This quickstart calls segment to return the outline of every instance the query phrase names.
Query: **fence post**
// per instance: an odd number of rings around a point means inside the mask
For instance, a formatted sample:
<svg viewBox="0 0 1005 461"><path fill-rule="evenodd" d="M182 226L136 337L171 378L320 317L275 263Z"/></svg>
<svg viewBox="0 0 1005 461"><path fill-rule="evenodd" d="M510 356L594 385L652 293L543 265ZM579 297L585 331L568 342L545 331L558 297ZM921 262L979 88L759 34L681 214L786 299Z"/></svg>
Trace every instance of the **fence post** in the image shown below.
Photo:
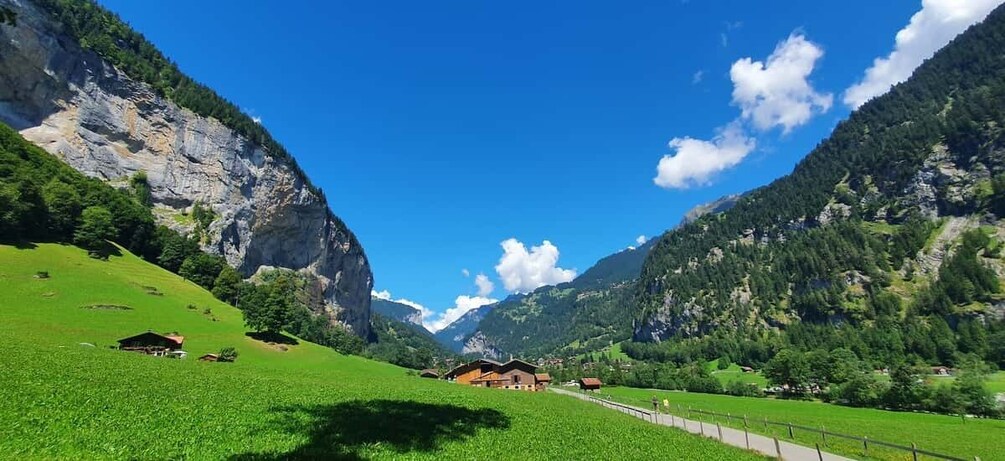
<svg viewBox="0 0 1005 461"><path fill-rule="evenodd" d="M869 437L865 436L863 438L863 445L864 449L863 453L867 458L868 454L868 438Z"/></svg>
<svg viewBox="0 0 1005 461"><path fill-rule="evenodd" d="M749 450L750 449L749 438L749 433L746 427L744 427L744 431L746 448Z"/></svg>
<svg viewBox="0 0 1005 461"><path fill-rule="evenodd" d="M911 444L912 450L913 461L918 461L918 456L916 443L912 442Z"/></svg>
<svg viewBox="0 0 1005 461"><path fill-rule="evenodd" d="M790 439L793 439L794 437L792 424L790 423L788 423L788 430Z"/></svg>
<svg viewBox="0 0 1005 461"><path fill-rule="evenodd" d="M747 416L745 413L743 416L744 428L747 428L748 426L748 421Z"/></svg>
<svg viewBox="0 0 1005 461"><path fill-rule="evenodd" d="M824 460L820 447L819 443L816 444L816 449L818 456L819 461L824 461Z"/></svg>
<svg viewBox="0 0 1005 461"><path fill-rule="evenodd" d="M682 418L683 427L687 432L687 420L686 418Z"/></svg>
<svg viewBox="0 0 1005 461"><path fill-rule="evenodd" d="M719 440L722 441L723 439L723 435L722 431L721 424L718 423L716 424L719 437Z"/></svg>
<svg viewBox="0 0 1005 461"><path fill-rule="evenodd" d="M763 419L764 427L764 428L767 432L768 426L767 419L765 416Z"/></svg>
<svg viewBox="0 0 1005 461"><path fill-rule="evenodd" d="M821 426L821 434L822 440L825 446L827 444L825 427L822 424Z"/></svg>
<svg viewBox="0 0 1005 461"><path fill-rule="evenodd" d="M776 455L777 459L782 460L782 456L780 450L780 445L778 440L777 437L773 437L774 443L776 450Z"/></svg>
<svg viewBox="0 0 1005 461"><path fill-rule="evenodd" d="M700 431L701 435L704 435L703 425L703 421L700 419L699 418Z"/></svg>
<svg viewBox="0 0 1005 461"><path fill-rule="evenodd" d="M673 414L672 413L670 414L671 418L671 427L675 427L675 419Z"/></svg>

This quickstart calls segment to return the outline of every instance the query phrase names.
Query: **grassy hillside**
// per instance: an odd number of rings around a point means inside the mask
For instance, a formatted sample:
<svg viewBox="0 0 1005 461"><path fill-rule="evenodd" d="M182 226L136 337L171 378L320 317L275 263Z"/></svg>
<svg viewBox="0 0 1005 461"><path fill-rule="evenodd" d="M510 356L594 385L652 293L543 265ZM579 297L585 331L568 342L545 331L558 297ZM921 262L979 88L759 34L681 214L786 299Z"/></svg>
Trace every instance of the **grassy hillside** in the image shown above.
<svg viewBox="0 0 1005 461"><path fill-rule="evenodd" d="M788 437L787 428L769 425L767 430L760 421L767 417L770 421L785 422L817 428L823 426L829 431L870 438L909 446L913 441L920 448L967 459L978 456L983 460L1005 460L1005 453L1000 448L1005 445L1005 420L971 419L965 422L958 417L837 406L818 402L730 396L619 387L606 387L603 392L618 401L648 408L653 395L668 399L677 415L677 405L724 414L748 415L750 431L784 438ZM826 450L861 459L861 444L829 437ZM869 447L873 459L910 459L909 453L889 451L874 445ZM795 430L796 441L810 446L822 440L818 434ZM720 424L742 428L742 421L734 420L727 424L724 418L716 418ZM698 413L692 413L693 420L699 418ZM711 418L705 416L703 421L712 422Z"/></svg>
<svg viewBox="0 0 1005 461"><path fill-rule="evenodd" d="M246 336L240 311L219 302L201 288L127 253L101 261L89 258L83 250L70 246L41 244L16 247L0 244L0 342L5 345L0 364L5 373L0 395L0 453L9 458L118 459L231 459L505 458L518 449L541 458L698 459L754 459L752 455L667 428L662 428L564 396L481 389L407 376L404 369L347 355L305 342L282 346L265 344ZM149 357L110 349L116 339L149 329L160 332L175 331L185 336L185 349L193 356L233 345L240 353L236 363L210 363ZM50 278L35 278L38 271L47 271Z"/></svg>

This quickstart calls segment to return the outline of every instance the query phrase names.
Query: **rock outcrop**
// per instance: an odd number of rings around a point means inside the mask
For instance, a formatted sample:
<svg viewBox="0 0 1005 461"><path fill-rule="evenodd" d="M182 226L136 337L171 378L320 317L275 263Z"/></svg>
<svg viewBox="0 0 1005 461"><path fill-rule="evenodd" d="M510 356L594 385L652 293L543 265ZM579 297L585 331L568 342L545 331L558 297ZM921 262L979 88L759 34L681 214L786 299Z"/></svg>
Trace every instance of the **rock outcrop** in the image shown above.
<svg viewBox="0 0 1005 461"><path fill-rule="evenodd" d="M0 120L19 130L21 134L85 174L115 183L142 171L148 176L156 212L162 224L185 228L183 215L196 201L212 208L215 218L202 239L203 249L221 255L248 277L263 265L293 269L316 279L326 301L316 310L365 337L369 331L371 271L364 251L351 231L331 212L323 196L313 192L306 179L290 161L277 158L213 118L202 117L159 96L149 85L132 79L94 53L84 49L31 1L0 0L0 4L17 11L17 26L0 25Z"/></svg>

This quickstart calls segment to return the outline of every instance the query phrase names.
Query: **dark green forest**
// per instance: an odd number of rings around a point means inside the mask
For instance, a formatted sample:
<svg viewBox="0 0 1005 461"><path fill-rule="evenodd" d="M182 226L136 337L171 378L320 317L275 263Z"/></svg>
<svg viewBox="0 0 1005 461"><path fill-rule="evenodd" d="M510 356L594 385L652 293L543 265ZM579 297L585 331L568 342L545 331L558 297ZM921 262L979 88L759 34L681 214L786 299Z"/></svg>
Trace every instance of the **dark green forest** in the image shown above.
<svg viewBox="0 0 1005 461"><path fill-rule="evenodd" d="M745 196L729 211L704 217L664 235L648 255L635 296L639 310L635 341L624 350L639 359L679 362L728 356L739 363L759 366L785 347L809 351L844 347L872 366L881 367L903 362L951 366L975 356L989 363L1002 365L1003 326L988 309L999 300L1000 287L991 262L1000 259L1000 244L991 226L972 229L953 242L934 277L919 273L915 255L936 238L941 222L932 218L933 211L942 217L968 217L990 226L997 222L1005 199L1005 148L1001 137L1005 113L1005 11L999 8L982 24L972 27L920 67L912 78L857 110L797 165L793 173ZM934 203L921 204L911 191L927 162L948 162L967 172L962 185L937 183ZM668 317L676 322L657 334L645 329ZM701 315L687 314L700 305Z"/></svg>

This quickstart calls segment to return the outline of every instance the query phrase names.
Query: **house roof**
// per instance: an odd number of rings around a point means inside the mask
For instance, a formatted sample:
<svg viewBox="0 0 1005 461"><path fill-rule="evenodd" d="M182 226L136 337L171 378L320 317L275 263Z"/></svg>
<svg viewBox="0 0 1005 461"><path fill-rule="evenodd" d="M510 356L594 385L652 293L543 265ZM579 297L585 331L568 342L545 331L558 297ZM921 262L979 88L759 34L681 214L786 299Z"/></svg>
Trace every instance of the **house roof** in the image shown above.
<svg viewBox="0 0 1005 461"><path fill-rule="evenodd" d="M579 380L583 385L592 386L599 386L603 383L597 378L583 378Z"/></svg>
<svg viewBox="0 0 1005 461"><path fill-rule="evenodd" d="M218 358L218 355L213 353L208 353L201 356L202 357L209 357Z"/></svg>
<svg viewBox="0 0 1005 461"><path fill-rule="evenodd" d="M537 366L528 362L522 360L516 359L512 359L505 363L501 365L502 369L506 370L514 368L519 368L523 369L528 370L532 373L537 369Z"/></svg>
<svg viewBox="0 0 1005 461"><path fill-rule="evenodd" d="M439 375L436 369L424 369L420 371L420 374L425 375L425 374L429 374L437 376Z"/></svg>
<svg viewBox="0 0 1005 461"><path fill-rule="evenodd" d="M156 338L170 341L176 343L179 347L183 344L184 338L183 336L165 335L158 334L151 331L146 332L142 333L118 340L119 343L124 343L132 340L136 340L145 337L156 337Z"/></svg>
<svg viewBox="0 0 1005 461"><path fill-rule="evenodd" d="M547 373L537 373L539 374L535 374L535 377L536 381L541 382L549 382L552 380L549 374Z"/></svg>
<svg viewBox="0 0 1005 461"><path fill-rule="evenodd" d="M449 377L458 375L481 366L483 364L493 365L495 367L499 367L503 365L495 360L484 359L479 359L460 365L450 370L443 376Z"/></svg>

